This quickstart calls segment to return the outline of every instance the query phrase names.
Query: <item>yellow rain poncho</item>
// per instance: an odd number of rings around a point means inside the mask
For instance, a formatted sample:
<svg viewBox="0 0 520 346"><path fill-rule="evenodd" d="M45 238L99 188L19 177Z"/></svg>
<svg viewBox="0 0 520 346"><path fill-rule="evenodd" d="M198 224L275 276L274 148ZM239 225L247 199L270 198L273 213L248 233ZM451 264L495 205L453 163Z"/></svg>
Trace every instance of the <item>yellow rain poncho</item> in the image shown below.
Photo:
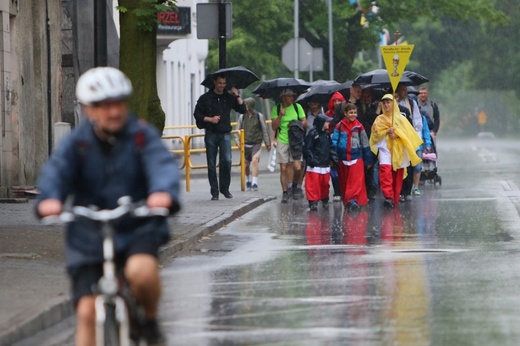
<svg viewBox="0 0 520 346"><path fill-rule="evenodd" d="M372 152L377 155L378 151L377 145L382 139L386 137L386 144L391 154L393 171L403 166L403 154L405 149L412 166L419 164L422 160L415 152L423 142L413 127L405 117L401 114L397 103L391 95L386 95L382 98L388 98L393 100L393 112L385 112L377 117L373 125L369 143ZM394 126L394 132L397 138L393 139L387 134L387 130Z"/></svg>

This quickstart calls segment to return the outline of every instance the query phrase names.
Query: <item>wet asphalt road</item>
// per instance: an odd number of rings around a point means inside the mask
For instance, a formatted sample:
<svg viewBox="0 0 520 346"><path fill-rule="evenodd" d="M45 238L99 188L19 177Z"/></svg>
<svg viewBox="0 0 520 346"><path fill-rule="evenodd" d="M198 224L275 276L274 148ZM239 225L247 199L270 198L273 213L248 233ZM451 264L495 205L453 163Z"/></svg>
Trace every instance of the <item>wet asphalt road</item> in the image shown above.
<svg viewBox="0 0 520 346"><path fill-rule="evenodd" d="M198 248L174 260L164 268L164 291L163 322L173 345L516 345L520 344L520 232L519 149L518 142L488 142L448 142L440 146L439 173L444 181L441 189L425 184L422 196L394 211L383 210L380 199L364 210L355 214L345 213L339 205L314 213L308 212L305 203L296 202L286 205L274 202L262 207L201 243Z"/></svg>
<svg viewBox="0 0 520 346"><path fill-rule="evenodd" d="M443 140L439 145L439 173L442 177L442 188L427 183L421 189L422 195L392 211L383 209L380 198L357 214L347 213L338 204L310 213L304 200L283 205L277 200L261 207L200 242L196 248L182 254L165 265L162 272L164 289L161 310L162 324L172 345L520 345L520 146L518 141L461 141ZM271 177L273 193L277 194L277 180ZM71 330L70 321L61 325L60 330Z"/></svg>

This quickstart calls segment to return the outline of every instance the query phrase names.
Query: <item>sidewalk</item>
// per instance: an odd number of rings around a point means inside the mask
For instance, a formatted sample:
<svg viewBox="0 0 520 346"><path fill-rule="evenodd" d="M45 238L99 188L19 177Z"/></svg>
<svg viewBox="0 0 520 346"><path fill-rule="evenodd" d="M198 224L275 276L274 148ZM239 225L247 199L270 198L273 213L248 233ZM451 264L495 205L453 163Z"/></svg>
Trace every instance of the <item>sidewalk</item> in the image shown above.
<svg viewBox="0 0 520 346"><path fill-rule="evenodd" d="M63 245L64 240L62 227L54 226L42 226L33 216L34 201L22 204L0 204L0 264L2 276L0 283L0 346L12 344L54 324L73 313L69 298L69 284L65 272ZM235 198L227 200L222 194L219 201L210 201L209 185L206 178L201 174L193 175L191 182L191 192L186 193L184 180L181 185L183 205L181 212L169 220L172 237L172 241L161 251L161 260L163 261L194 243L203 236L211 233L258 206L274 199L279 189L279 171L270 174L264 167L267 160L263 158L261 163L260 184L261 189L257 192L240 192L240 179L236 174L237 170L233 169L232 185L230 190Z"/></svg>

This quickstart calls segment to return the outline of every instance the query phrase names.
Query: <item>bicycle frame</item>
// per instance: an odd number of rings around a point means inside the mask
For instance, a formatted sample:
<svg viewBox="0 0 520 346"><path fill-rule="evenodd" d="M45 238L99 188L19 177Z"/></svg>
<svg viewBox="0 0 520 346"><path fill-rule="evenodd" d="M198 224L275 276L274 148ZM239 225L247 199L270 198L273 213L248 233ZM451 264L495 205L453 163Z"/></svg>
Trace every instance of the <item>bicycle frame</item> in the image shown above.
<svg viewBox="0 0 520 346"><path fill-rule="evenodd" d="M127 302L120 290L122 286L118 277L115 259L114 230L112 222L128 214L138 218L143 218L155 216L160 216L165 217L169 214L169 210L164 208L158 208L150 209L145 206L137 207L131 204L131 198L127 196L119 198L118 202L119 206L112 210L98 210L81 206L74 206L70 212L63 212L58 217L50 216L43 219L42 222L47 223L52 223L58 220L66 223L71 222L77 217L83 217L91 220L100 222L103 241L102 245L103 259L103 276L99 279L98 284L99 293L95 299L96 323L96 345L105 346L105 324L107 321L107 308L114 309L115 322L117 323L117 337L118 345L125 346L130 346L130 322L129 311L127 307Z"/></svg>
<svg viewBox="0 0 520 346"><path fill-rule="evenodd" d="M113 305L115 308L115 316L119 329L119 342L121 346L130 346L130 331L128 314L126 302L119 294L119 285L116 272L114 243L113 238L114 231L110 221L102 221L103 249L103 275L98 282L98 286L100 293L95 300L96 322L96 339L97 345L105 345L105 332L104 328L106 320L106 309L107 305Z"/></svg>

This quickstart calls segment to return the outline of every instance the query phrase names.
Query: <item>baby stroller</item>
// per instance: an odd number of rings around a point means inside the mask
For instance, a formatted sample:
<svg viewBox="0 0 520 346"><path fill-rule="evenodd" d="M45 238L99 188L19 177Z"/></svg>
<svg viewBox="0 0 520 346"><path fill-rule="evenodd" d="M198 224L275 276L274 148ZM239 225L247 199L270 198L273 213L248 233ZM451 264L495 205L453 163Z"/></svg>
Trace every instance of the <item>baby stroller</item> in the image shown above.
<svg viewBox="0 0 520 346"><path fill-rule="evenodd" d="M420 180L423 184L427 181L435 186L438 183L440 187L442 184L442 178L438 175L437 158L437 154L435 142L436 141L432 140L432 144L431 151L427 153L423 152L422 157L423 161L423 165Z"/></svg>

